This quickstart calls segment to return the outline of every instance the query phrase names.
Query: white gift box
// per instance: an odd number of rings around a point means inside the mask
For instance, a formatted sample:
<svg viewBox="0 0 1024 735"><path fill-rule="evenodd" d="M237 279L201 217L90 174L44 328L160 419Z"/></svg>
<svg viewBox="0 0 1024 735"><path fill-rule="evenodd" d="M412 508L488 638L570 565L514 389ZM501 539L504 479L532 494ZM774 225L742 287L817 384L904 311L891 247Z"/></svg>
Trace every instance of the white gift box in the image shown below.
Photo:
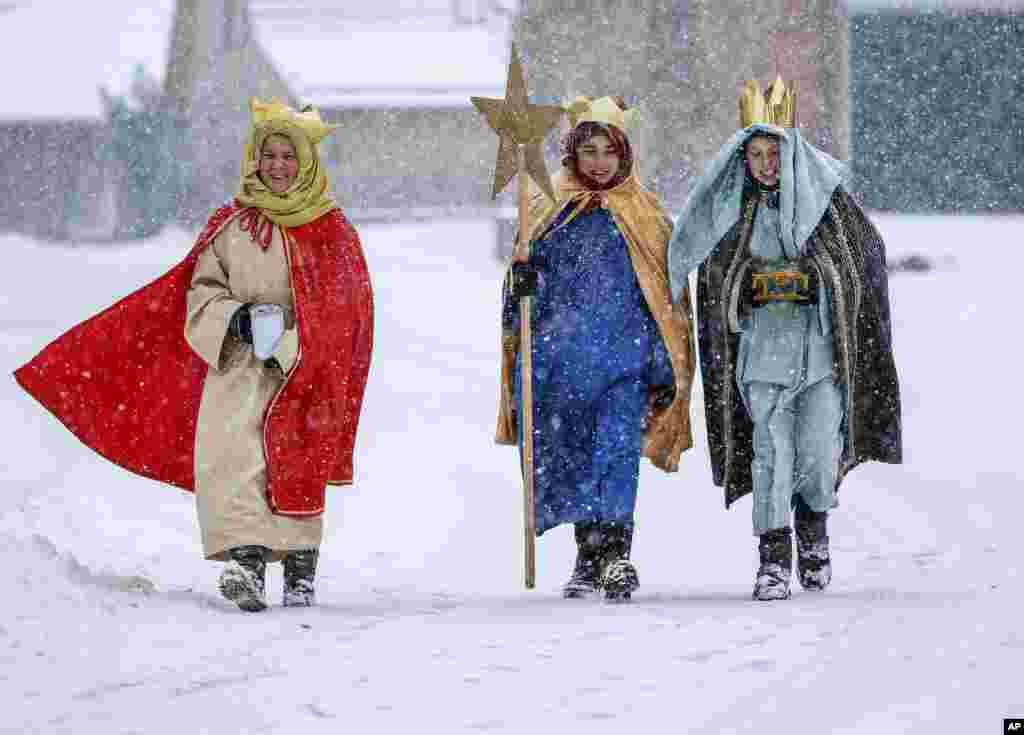
<svg viewBox="0 0 1024 735"><path fill-rule="evenodd" d="M285 308L276 304L256 304L249 307L250 314L254 353L257 359L265 360L271 357L285 331Z"/></svg>

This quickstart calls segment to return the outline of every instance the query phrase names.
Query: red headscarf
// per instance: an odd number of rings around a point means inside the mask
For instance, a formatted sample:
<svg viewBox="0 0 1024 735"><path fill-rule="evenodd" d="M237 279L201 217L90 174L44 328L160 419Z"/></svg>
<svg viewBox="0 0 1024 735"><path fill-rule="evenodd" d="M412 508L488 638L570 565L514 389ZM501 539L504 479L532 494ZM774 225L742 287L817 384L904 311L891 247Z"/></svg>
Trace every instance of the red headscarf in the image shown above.
<svg viewBox="0 0 1024 735"><path fill-rule="evenodd" d="M619 185L629 176L633 163L633 157L629 140L623 131L613 125L589 121L579 124L562 138L562 165L570 169L577 179L589 189L596 190L607 190ZM601 184L586 176L580 171L577 152L580 145L594 137L600 135L607 137L614 147L620 159L619 169L608 183Z"/></svg>

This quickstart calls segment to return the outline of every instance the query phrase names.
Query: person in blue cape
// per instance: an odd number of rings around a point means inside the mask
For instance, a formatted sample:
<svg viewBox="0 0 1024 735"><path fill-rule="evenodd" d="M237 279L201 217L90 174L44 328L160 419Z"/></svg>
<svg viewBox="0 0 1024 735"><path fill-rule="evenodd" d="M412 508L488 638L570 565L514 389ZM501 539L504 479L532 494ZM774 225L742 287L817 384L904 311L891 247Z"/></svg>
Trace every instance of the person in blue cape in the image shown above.
<svg viewBox="0 0 1024 735"><path fill-rule="evenodd" d="M747 82L741 101L741 129L728 141L693 188L677 224L668 252L674 299L685 299L689 275L697 267L698 332L709 446L715 484L724 488L726 505L751 492L754 534L759 538L760 563L753 592L757 601L789 598L795 525L799 580L804 589L821 590L830 583L832 570L827 531L827 513L838 504L838 487L850 469L867 460L900 463L902 453L899 385L893 356L884 245L877 231L843 187L844 166L803 139L795 123L795 93L778 78L763 95L758 82Z"/></svg>
<svg viewBox="0 0 1024 735"><path fill-rule="evenodd" d="M672 223L654 194L644 189L637 178L626 128L637 115L619 100L579 98L569 107L571 130L564 138L562 168L554 178L555 204L538 193L532 199L531 259L512 266L506 281L503 316L504 351L497 442L521 445L522 360L519 351L519 297L534 294L532 351L533 369L536 534L565 523L574 524L578 552L574 570L563 591L569 599L602 590L606 599L627 600L639 582L630 558L641 455L665 471L676 472L681 453L692 445L689 422L689 399L694 363L689 304L673 305L665 260Z"/></svg>

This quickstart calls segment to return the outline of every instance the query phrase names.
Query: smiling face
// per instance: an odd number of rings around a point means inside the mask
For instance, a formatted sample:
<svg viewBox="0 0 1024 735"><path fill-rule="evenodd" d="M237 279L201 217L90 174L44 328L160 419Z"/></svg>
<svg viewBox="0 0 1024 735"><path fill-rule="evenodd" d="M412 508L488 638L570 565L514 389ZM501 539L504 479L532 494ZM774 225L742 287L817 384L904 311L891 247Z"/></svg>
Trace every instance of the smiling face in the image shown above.
<svg viewBox="0 0 1024 735"><path fill-rule="evenodd" d="M576 153L579 173L602 186L607 184L618 174L621 163L621 156L617 147L606 135L597 134L582 142L578 147Z"/></svg>
<svg viewBox="0 0 1024 735"><path fill-rule="evenodd" d="M780 163L779 154L779 144L774 138L760 135L753 137L747 142L745 154L747 165L752 176L763 185L769 187L774 187L778 184Z"/></svg>
<svg viewBox="0 0 1024 735"><path fill-rule="evenodd" d="M259 176L261 180L272 192L280 194L286 191L294 181L297 175L299 165L294 146L288 138L282 135L271 135L266 138L262 146L259 164Z"/></svg>

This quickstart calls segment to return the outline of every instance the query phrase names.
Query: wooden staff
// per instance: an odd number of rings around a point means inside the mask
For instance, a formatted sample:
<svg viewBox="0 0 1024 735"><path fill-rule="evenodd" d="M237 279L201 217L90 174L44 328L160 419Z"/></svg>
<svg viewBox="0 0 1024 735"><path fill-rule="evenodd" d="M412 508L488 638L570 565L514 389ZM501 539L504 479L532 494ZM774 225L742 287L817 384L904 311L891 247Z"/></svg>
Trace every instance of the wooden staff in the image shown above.
<svg viewBox="0 0 1024 735"><path fill-rule="evenodd" d="M523 441L525 585L527 589L535 588L535 547L536 529L535 512L533 412L531 296L524 296L519 301L520 319L520 353L522 357L522 414L519 419L522 423ZM528 177L520 174L518 182L519 249L523 262L528 261L530 253L530 233L528 217L529 203ZM517 152L519 172L525 172L525 150L523 145L517 145Z"/></svg>
<svg viewBox="0 0 1024 735"><path fill-rule="evenodd" d="M485 117L488 125L500 136L492 198L496 197L513 176L518 175L518 201L519 233L518 242L513 254L512 262L527 262L530 252L529 200L529 179L533 179L553 202L555 197L543 160L542 144L546 133L556 125L564 110L559 106L542 106L529 103L523 70L514 44L511 51L505 100L472 97L471 101ZM520 353L522 357L522 405L520 418L523 440L525 583L528 590L535 587L535 547L533 413L531 297L520 298Z"/></svg>

